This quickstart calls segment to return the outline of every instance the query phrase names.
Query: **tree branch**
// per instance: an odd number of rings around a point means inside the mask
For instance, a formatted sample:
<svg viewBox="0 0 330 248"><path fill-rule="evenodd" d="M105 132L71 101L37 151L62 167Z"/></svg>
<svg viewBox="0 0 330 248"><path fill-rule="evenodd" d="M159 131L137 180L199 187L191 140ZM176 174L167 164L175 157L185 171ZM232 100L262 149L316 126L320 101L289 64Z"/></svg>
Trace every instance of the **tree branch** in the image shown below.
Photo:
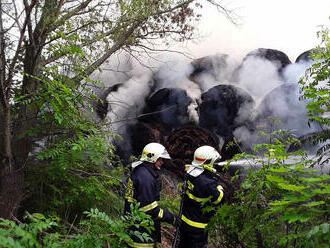
<svg viewBox="0 0 330 248"><path fill-rule="evenodd" d="M92 1L93 0L86 0L88 1L83 1L81 4L71 11L67 13L67 14L63 16L59 19L50 27L50 31L53 31L58 27L62 25L68 20L72 17L76 15L81 14L79 12L87 7Z"/></svg>
<svg viewBox="0 0 330 248"><path fill-rule="evenodd" d="M105 61L114 53L124 46L127 42L136 29L140 26L143 21L144 20L139 20L132 24L132 26L122 35L118 41L116 41L114 45L106 51L102 57L95 61L95 62L85 69L85 71L79 75L78 75L71 79L74 81L81 81L84 77L88 76L93 73L95 69L99 67Z"/></svg>
<svg viewBox="0 0 330 248"><path fill-rule="evenodd" d="M132 117L128 117L124 119L113 121L107 122L103 124L105 125L111 125L115 123L123 122L133 120L137 120L137 119L142 117L156 114L164 112L176 106L176 104L173 104L164 109L159 111L155 111L153 112L147 113Z"/></svg>
<svg viewBox="0 0 330 248"><path fill-rule="evenodd" d="M117 178L115 178L115 177L100 173L89 172L78 169L70 169L69 171L72 173L81 177L102 177L107 178L111 180L115 180L121 183L121 181Z"/></svg>
<svg viewBox="0 0 330 248"><path fill-rule="evenodd" d="M218 0L206 0L206 1L215 6L218 10L219 11L225 15L232 23L236 25L237 24L238 24L234 17L234 16L238 17L234 14L234 11L232 10L230 10L221 5L216 1Z"/></svg>
<svg viewBox="0 0 330 248"><path fill-rule="evenodd" d="M7 89L6 93L8 96L10 91L13 75L15 66L17 62L20 51L21 51L22 45L24 38L25 31L28 24L31 21L30 16L33 8L37 2L38 1L34 0L30 3L32 4L27 7L29 8L25 8L26 14L25 20L23 26L21 30L20 28L20 35L19 39L15 52L15 54L9 67L8 77L7 77L6 81Z"/></svg>
<svg viewBox="0 0 330 248"><path fill-rule="evenodd" d="M28 33L29 39L32 45L34 45L33 32L31 17L28 10L30 9L30 5L31 6L34 6L36 4L37 0L33 0L33 3L32 1L31 5L28 4L27 0L23 0L25 8L27 24L28 28ZM33 7L32 7L30 11L32 11Z"/></svg>

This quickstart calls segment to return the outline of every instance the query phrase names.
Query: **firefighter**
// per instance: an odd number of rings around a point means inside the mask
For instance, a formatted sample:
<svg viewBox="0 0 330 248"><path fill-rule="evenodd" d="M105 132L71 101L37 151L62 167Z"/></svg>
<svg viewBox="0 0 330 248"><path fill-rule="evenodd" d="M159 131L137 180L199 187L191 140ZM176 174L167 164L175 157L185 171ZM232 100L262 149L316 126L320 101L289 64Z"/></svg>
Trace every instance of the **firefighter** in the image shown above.
<svg viewBox="0 0 330 248"><path fill-rule="evenodd" d="M183 199L182 215L181 216L182 223L180 226L180 239L179 248L201 248L207 247L208 234L206 228L211 218L214 213L203 211L203 208L209 205L216 206L220 203L224 195L223 189L218 180L212 174L214 162L221 158L220 154L211 146L201 146L195 150L193 161L191 165L186 166L187 178L187 187Z"/></svg>
<svg viewBox="0 0 330 248"><path fill-rule="evenodd" d="M163 163L163 159L170 159L170 156L164 146L158 143L149 143L144 148L140 160L132 164L132 173L127 183L127 187L125 195L125 213L130 212L130 205L133 204L139 203L140 210L144 211L151 216L154 222L154 230L151 234L141 227L140 228L132 227L132 231L137 231L141 233L148 233L152 240L142 241L134 235L131 236L133 243L127 244L131 247L142 248L149 248L156 247L156 242L161 242L160 223L164 221L169 223L175 225L178 220L174 214L166 210L159 207L158 202L160 200L161 182L157 171L160 170Z"/></svg>

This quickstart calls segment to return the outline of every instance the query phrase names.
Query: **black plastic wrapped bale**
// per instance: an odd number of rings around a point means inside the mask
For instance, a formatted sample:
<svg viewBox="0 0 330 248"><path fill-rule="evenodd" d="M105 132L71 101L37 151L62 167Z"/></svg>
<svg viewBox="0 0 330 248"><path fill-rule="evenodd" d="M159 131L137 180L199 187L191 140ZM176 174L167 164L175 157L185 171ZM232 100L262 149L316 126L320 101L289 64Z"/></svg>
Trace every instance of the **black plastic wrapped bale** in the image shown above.
<svg viewBox="0 0 330 248"><path fill-rule="evenodd" d="M273 49L259 48L247 54L244 60L250 57L250 56L262 58L270 61L274 63L278 66L278 70L280 74L284 68L288 65L292 63L291 62L289 58L286 54L281 51Z"/></svg>
<svg viewBox="0 0 330 248"><path fill-rule="evenodd" d="M146 106L143 111L143 116L138 120L148 123L161 123L170 129L179 127L186 124L190 123L188 112L188 107L192 100L187 95L186 91L182 89L174 88L163 88L154 93L148 98L146 102Z"/></svg>
<svg viewBox="0 0 330 248"><path fill-rule="evenodd" d="M224 71L228 65L227 62L228 55L226 54L215 54L217 55L203 57L195 60L191 62L192 65L194 69L190 76L190 77L194 82L194 78L198 75L203 73L207 73L211 75L217 80L222 80L218 78L219 76L219 71Z"/></svg>
<svg viewBox="0 0 330 248"><path fill-rule="evenodd" d="M287 65L291 64L291 62L288 56L284 53L278 50L273 49L259 48L255 50L254 50L246 55L240 65L233 73L232 81L235 82L242 80L241 75L240 75L244 66L244 64L251 60L249 59L258 58L264 60L269 61L274 64L274 65L277 69L278 75L283 78L283 74L282 74L284 69Z"/></svg>
<svg viewBox="0 0 330 248"><path fill-rule="evenodd" d="M146 104L143 110L143 114L139 117L137 123L130 125L128 131L130 137L133 155L138 156L145 145L151 142L157 142L164 144L166 138L170 135L172 130L176 128L190 123L187 108L191 101L184 90L175 88L163 88L154 93L147 99Z"/></svg>
<svg viewBox="0 0 330 248"><path fill-rule="evenodd" d="M219 85L214 87L202 94L202 101L199 107L200 119L200 126L209 130L215 133L224 140L224 145L222 151L222 155L224 159L229 159L234 155L241 152L236 144L230 147L226 146L235 139L233 132L238 128L243 126L250 130L254 129L252 118L252 114L255 104L253 99L246 91L232 85Z"/></svg>
<svg viewBox="0 0 330 248"><path fill-rule="evenodd" d="M317 54L318 52L318 50L316 49L311 49L309 50L304 52L298 56L295 62L296 63L307 62L311 60L312 60L312 53L313 53Z"/></svg>

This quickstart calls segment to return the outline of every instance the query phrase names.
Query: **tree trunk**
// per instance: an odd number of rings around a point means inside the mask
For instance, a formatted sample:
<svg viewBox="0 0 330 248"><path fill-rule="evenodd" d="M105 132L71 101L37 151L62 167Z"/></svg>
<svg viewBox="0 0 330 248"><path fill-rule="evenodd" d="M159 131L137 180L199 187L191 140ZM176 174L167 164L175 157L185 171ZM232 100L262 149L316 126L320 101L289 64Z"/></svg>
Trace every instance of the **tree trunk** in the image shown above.
<svg viewBox="0 0 330 248"><path fill-rule="evenodd" d="M28 156L32 149L32 137L28 134L26 132L36 125L37 113L37 108L30 108L30 106L24 104L20 106L19 113L14 120L10 120L10 111L7 112L8 120L5 121L6 125L4 133L8 133L3 137L8 137L7 145L9 144L8 149L10 149L9 155L4 157L4 166L1 166L0 175L0 217L5 218L11 218L17 215L20 204L24 197L24 168L27 162ZM24 65L24 71L26 74L23 78L22 95L33 95L36 91L37 80L28 75L36 75L37 67L36 65L38 61L35 57L36 53L34 47L29 47L26 51ZM14 136L10 137L11 130L13 130ZM4 111L5 117L6 115L6 111Z"/></svg>
<svg viewBox="0 0 330 248"><path fill-rule="evenodd" d="M6 65L5 42L2 14L2 1L0 0L0 123L1 121L0 128L0 218L10 218L15 215L19 204L22 198L23 178L20 174L20 172L15 170L11 146L11 113L8 89L9 86L5 79L6 77Z"/></svg>
<svg viewBox="0 0 330 248"><path fill-rule="evenodd" d="M13 216L17 216L17 210L20 203L23 197L23 172L19 170L14 170L17 168L14 164L12 156L11 147L11 122L10 109L7 107L2 107L0 110L0 115L3 121L1 125L1 130L0 134L3 138L3 142L1 142L0 147L0 218L12 218Z"/></svg>
<svg viewBox="0 0 330 248"><path fill-rule="evenodd" d="M27 162L28 156L32 149L33 141L33 137L25 132L36 126L38 110L37 106L31 106L24 104L19 106L18 115L12 120L10 114L9 96L3 98L1 111L4 118L3 125L3 129L0 133L5 140L2 146L0 143L0 161L1 165L0 170L0 217L9 218L16 216L19 205L23 198L24 182L24 168ZM21 94L30 97L34 96L37 91L38 80L34 77L39 77L41 52L48 34L47 25L51 22L54 17L57 4L56 0L46 1L39 21L36 26L35 30L29 29L28 34L29 40L25 43L26 47L23 64L24 64L24 73L22 85L22 90ZM2 96L5 96L4 84L5 70L1 70L2 82ZM5 63L4 52L1 60ZM24 6L29 10L30 6ZM1 21L0 28L3 30ZM4 48L0 49L3 53ZM4 36L1 40L4 42ZM13 137L10 136L13 132ZM6 67L2 66L1 69Z"/></svg>
<svg viewBox="0 0 330 248"><path fill-rule="evenodd" d="M17 212L19 207L19 205L23 198L23 171L15 171L7 172L3 170L3 166L1 166L0 177L0 217L8 219L17 216Z"/></svg>

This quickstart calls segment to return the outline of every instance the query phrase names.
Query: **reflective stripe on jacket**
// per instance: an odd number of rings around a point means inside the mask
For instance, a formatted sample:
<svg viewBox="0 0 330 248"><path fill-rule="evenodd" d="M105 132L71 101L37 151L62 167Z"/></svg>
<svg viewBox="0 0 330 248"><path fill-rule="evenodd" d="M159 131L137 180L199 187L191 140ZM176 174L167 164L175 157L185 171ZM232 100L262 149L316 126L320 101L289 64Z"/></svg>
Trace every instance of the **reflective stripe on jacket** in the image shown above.
<svg viewBox="0 0 330 248"><path fill-rule="evenodd" d="M134 243L128 245L132 247L149 247L154 242L160 242L160 222L164 221L166 222L173 223L174 215L168 211L159 207L158 201L160 200L161 182L158 174L156 168L155 170L152 163L145 162L133 169L131 177L128 180L126 192L125 197L125 213L130 212L130 204L140 203L140 209L150 215L154 221L154 225L155 229L150 235L153 240L148 242L146 241L142 241L135 236L130 237L133 239ZM142 233L147 231L143 228L135 229L137 228L131 228Z"/></svg>
<svg viewBox="0 0 330 248"><path fill-rule="evenodd" d="M209 172L205 171L197 177L195 177L188 175L187 181L187 189L184 196L183 201L182 220L189 229L197 231L206 227L211 218L213 214L212 212L207 212L203 211L203 208L210 205L218 205L221 201L223 197L224 193L222 187L216 179L211 176Z"/></svg>
<svg viewBox="0 0 330 248"><path fill-rule="evenodd" d="M141 243L134 242L127 244L131 247L136 248L153 248L155 247L155 243Z"/></svg>

